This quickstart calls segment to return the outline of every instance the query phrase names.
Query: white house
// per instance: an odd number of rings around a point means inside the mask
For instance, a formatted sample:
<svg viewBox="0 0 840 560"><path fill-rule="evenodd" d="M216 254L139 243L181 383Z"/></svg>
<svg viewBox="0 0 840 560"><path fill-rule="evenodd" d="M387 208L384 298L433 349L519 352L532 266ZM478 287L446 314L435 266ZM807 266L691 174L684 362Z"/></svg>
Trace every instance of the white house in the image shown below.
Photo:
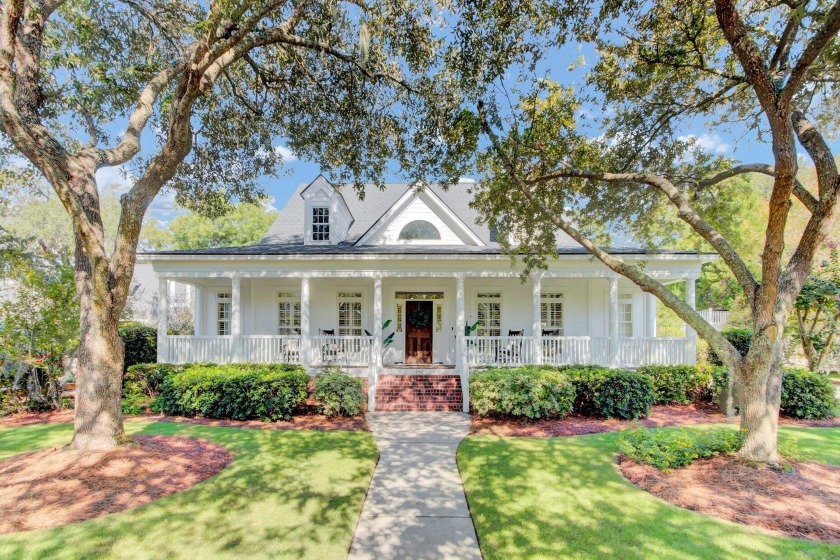
<svg viewBox="0 0 840 560"><path fill-rule="evenodd" d="M140 257L153 267L162 297L158 306L159 362L299 362L312 373L330 364L367 378L370 409L387 399L385 376L400 374L421 377L446 376L457 381L458 400L467 408L467 373L475 367L526 364L596 364L631 367L647 364L694 363L696 335L689 328L681 339L656 337L655 299L593 259L571 238L558 233L558 253L547 269L522 283L519 265L512 265L487 227L476 225L477 213L469 206L472 183L462 183L446 190L433 185L419 192L407 184L390 184L382 191L370 185L362 202L349 187L337 188L321 176L310 184L299 187L258 246L148 253ZM691 251L649 251L636 247L611 249L629 261L644 261L646 271L664 283L685 282L688 303L693 304L695 279L711 256ZM173 281L194 287L195 336L167 336L167 295Z"/></svg>

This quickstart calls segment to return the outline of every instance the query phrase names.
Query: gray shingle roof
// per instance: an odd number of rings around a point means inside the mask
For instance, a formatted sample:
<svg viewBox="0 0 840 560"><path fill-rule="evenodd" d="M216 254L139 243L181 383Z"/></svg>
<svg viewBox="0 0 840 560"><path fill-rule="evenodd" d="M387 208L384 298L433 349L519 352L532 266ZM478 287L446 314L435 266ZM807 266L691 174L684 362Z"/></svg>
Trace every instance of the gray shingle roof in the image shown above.
<svg viewBox="0 0 840 560"><path fill-rule="evenodd" d="M502 253L500 245L491 239L490 230L486 224L478 225L479 215L470 205L476 184L472 182L462 182L445 189L437 184L427 187L487 246L402 245L398 246L366 245L354 245L412 186L405 183L387 183L382 190L373 185L366 185L364 200L360 200L352 185L342 185L339 189L354 219L345 242L334 245L304 245L303 236L305 228L305 204L301 194L309 184L302 184L297 188L264 237L258 245L249 246L186 250L161 251L154 254L167 255L189 254L198 255L301 255L362 254L433 254L496 255ZM634 254L698 254L694 251L647 250L624 239L615 239L621 245L610 249L612 253L629 255ZM587 254L580 245L565 233L557 232L558 254Z"/></svg>

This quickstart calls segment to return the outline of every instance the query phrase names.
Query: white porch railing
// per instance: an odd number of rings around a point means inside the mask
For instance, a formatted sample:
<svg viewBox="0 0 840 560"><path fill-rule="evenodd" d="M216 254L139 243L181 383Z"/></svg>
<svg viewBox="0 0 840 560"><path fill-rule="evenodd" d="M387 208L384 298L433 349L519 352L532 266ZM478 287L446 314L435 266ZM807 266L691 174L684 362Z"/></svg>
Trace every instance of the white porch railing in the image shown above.
<svg viewBox="0 0 840 560"><path fill-rule="evenodd" d="M605 338L579 337L555 337L542 337L543 363L551 365L582 365L582 364L607 366L609 362L609 339Z"/></svg>
<svg viewBox="0 0 840 560"><path fill-rule="evenodd" d="M249 335L237 338L230 336L166 336L166 362L171 363L228 363L236 361L256 363L300 363L300 336Z"/></svg>
<svg viewBox="0 0 840 560"><path fill-rule="evenodd" d="M301 363L301 336L250 335L236 338L231 336L165 336L165 360L170 363L227 363L236 361L256 363ZM533 336L472 336L465 339L467 362L469 366L516 366L536 363ZM626 338L619 340L617 362L620 367L636 367L644 365L663 365L691 363L691 340L684 338ZM610 344L608 338L576 337L547 337L542 337L542 363L550 365L579 365L587 364L608 366L610 362ZM310 365L369 366L373 363L373 336L316 336L311 338Z"/></svg>
<svg viewBox="0 0 840 560"><path fill-rule="evenodd" d="M719 330L727 323L729 315L729 311L727 310L705 309L698 312L701 317L717 329Z"/></svg>
<svg viewBox="0 0 840 560"><path fill-rule="evenodd" d="M467 361L469 365L492 365L496 366L519 365L533 363L532 350L532 337L522 336L478 336L466 338Z"/></svg>
<svg viewBox="0 0 840 560"><path fill-rule="evenodd" d="M233 336L182 336L165 336L165 362L177 364L210 362L215 363L225 363L233 361Z"/></svg>
<svg viewBox="0 0 840 560"><path fill-rule="evenodd" d="M240 338L240 352L243 361L257 363L300 363L300 335L294 335L249 335Z"/></svg>
<svg viewBox="0 0 840 560"><path fill-rule="evenodd" d="M536 363L533 354L533 336L482 336L484 337L466 337L467 363L471 366L510 366ZM628 338L619 340L617 361L619 367L636 367L644 365L663 365L688 363L690 340L683 338ZM609 338L577 337L542 337L542 363L549 365L597 365L608 366L610 362L610 347Z"/></svg>
<svg viewBox="0 0 840 560"><path fill-rule="evenodd" d="M326 336L320 335L311 337L312 365L326 365L331 364L353 366L370 366L373 356L373 336Z"/></svg>
<svg viewBox="0 0 840 560"><path fill-rule="evenodd" d="M619 349L618 364L623 367L636 367L644 365L667 365L691 363L687 360L690 341L685 338L628 338L619 340Z"/></svg>

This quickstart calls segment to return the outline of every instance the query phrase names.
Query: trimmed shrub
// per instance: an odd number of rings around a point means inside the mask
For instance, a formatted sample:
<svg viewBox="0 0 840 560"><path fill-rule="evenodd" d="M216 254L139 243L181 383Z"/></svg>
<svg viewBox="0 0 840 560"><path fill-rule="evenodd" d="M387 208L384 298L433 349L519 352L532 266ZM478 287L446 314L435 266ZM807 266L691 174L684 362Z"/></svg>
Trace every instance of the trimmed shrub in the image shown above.
<svg viewBox="0 0 840 560"><path fill-rule="evenodd" d="M321 407L323 413L327 416L356 416L363 411L367 400L363 390L364 383L363 379L340 372L328 372L318 376L315 382L314 397Z"/></svg>
<svg viewBox="0 0 840 560"><path fill-rule="evenodd" d="M162 385L166 378L174 373L182 371L189 366L183 365L148 363L136 364L129 367L123 378L122 395L123 393L122 406L123 414L130 415L142 414L151 408L160 391Z"/></svg>
<svg viewBox="0 0 840 560"><path fill-rule="evenodd" d="M806 370L788 370L783 374L781 398L781 412L788 416L804 419L827 419L834 417L834 410L838 405L833 384L827 376Z"/></svg>
<svg viewBox="0 0 840 560"><path fill-rule="evenodd" d="M684 365L664 365L662 366L643 366L638 369L639 373L646 375L651 379L655 404L684 404L706 400L710 400L712 379L711 371L702 370L696 366Z"/></svg>
<svg viewBox="0 0 840 560"><path fill-rule="evenodd" d="M119 328L119 334L123 341L125 346L124 367L125 372L132 366L138 364L147 364L157 362L157 331L155 328L139 324L128 324Z"/></svg>
<svg viewBox="0 0 840 560"><path fill-rule="evenodd" d="M309 377L301 366L286 364L231 364L227 365L193 365L169 376L164 381L154 406L166 414L186 416L201 416L210 418L244 420L256 418L267 421L286 420L290 419L295 408L305 402Z"/></svg>
<svg viewBox="0 0 840 560"><path fill-rule="evenodd" d="M742 441L741 433L722 428L709 431L682 429L648 429L638 428L620 432L618 444L620 450L638 462L651 465L661 470L665 470L685 466L698 459L738 451Z"/></svg>
<svg viewBox="0 0 840 560"><path fill-rule="evenodd" d="M473 409L480 415L486 415L492 413L516 416L522 416L533 419L565 416L572 411L575 398L574 387L565 376L555 371L533 367L523 367L486 370L473 373L470 377L469 391Z"/></svg>
<svg viewBox="0 0 840 560"><path fill-rule="evenodd" d="M568 376L575 388L575 411L583 414L601 416L607 418L617 417L627 419L635 419L647 415L653 403L654 396L652 383L649 376L631 370L616 370L595 366L572 367L560 368L559 371Z"/></svg>
<svg viewBox="0 0 840 560"><path fill-rule="evenodd" d="M751 345L752 333L749 329L737 328L723 330L721 334L735 347L742 356L748 352ZM709 358L710 363L715 366L722 366L724 362L710 349Z"/></svg>

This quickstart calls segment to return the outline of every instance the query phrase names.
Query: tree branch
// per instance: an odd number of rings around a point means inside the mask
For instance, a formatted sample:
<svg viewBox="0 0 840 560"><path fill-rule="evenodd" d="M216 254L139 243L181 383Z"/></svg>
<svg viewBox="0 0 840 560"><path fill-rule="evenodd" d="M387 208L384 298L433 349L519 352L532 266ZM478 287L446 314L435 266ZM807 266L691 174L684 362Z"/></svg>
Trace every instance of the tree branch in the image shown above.
<svg viewBox="0 0 840 560"><path fill-rule="evenodd" d="M791 117L794 130L800 143L808 153L815 165L817 175L819 196L821 201L830 196L838 180L838 169L830 148L823 137L817 129L806 117L802 111L794 108Z"/></svg>
<svg viewBox="0 0 840 560"><path fill-rule="evenodd" d="M773 166L766 164L754 163L756 164L746 164L735 166L712 177L699 181L697 184L698 189L703 189L714 185L723 181L742 174L753 173L763 174L771 177L775 177L775 171ZM802 204L812 213L816 210L818 201L802 184L797 178L794 181L793 193Z"/></svg>
<svg viewBox="0 0 840 560"><path fill-rule="evenodd" d="M840 0L836 0L828 12L822 26L811 39L805 47L793 68L782 92L783 105L788 104L798 90L808 71L814 62L840 31Z"/></svg>
<svg viewBox="0 0 840 560"><path fill-rule="evenodd" d="M483 107L483 103L479 102L479 113L482 131L489 137L493 149L498 155L509 178L525 197L535 210L539 211L551 220L555 226L565 232L605 265L613 271L626 277L639 286L643 291L653 294L690 326L695 329L730 366L739 363L743 358L729 341L700 316L698 312L678 297L665 286L644 273L640 267L628 264L621 258L610 254L599 247L558 213L550 211L543 203L532 196L528 182L520 177L515 166L502 147L497 136L489 124Z"/></svg>

